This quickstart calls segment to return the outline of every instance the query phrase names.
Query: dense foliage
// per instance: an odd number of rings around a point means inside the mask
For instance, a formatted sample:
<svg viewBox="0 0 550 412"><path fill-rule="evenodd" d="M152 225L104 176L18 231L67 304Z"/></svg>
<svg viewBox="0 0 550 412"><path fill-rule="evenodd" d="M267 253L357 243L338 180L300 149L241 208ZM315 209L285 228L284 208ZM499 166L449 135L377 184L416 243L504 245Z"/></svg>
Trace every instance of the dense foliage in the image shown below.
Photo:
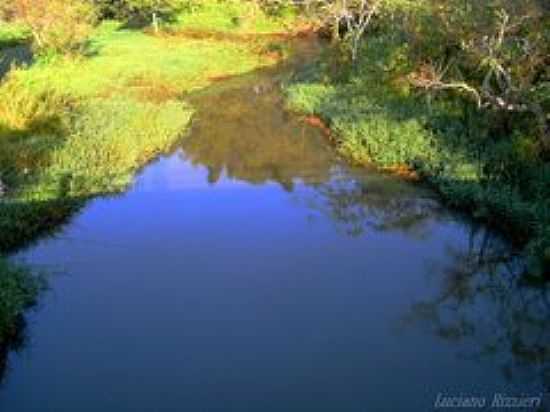
<svg viewBox="0 0 550 412"><path fill-rule="evenodd" d="M430 2L423 13L421 26L404 25L414 59L415 66L410 78L412 84L429 92L454 90L473 100L478 107L497 113L501 124L509 126L513 117L524 115L533 125L528 132L536 134L539 139L540 151L550 151L550 132L548 128L546 115L550 107L550 16L540 0L503 0L493 1L490 6L471 0L449 0L444 2ZM511 134L513 130L506 126L501 132Z"/></svg>
<svg viewBox="0 0 550 412"><path fill-rule="evenodd" d="M363 9L359 8L362 1L324 1L324 12L328 3L336 14L323 14L320 20L330 25L337 21L341 55L332 54L288 90L291 108L321 115L335 130L341 151L359 162L374 162L384 167L405 166L415 170L436 186L450 203L500 227L520 244L527 244L533 274L548 271L550 264L550 146L549 141L550 77L550 19L548 5L538 0L496 0L489 3L474 0L372 1ZM350 55L349 32L359 28L339 21L376 6L374 16L363 32L357 50Z"/></svg>
<svg viewBox="0 0 550 412"><path fill-rule="evenodd" d="M159 30L160 20L172 20L180 13L186 11L191 11L201 3L196 0L91 0L96 6L101 16L108 18L114 18L126 21L135 24L152 24L157 32Z"/></svg>

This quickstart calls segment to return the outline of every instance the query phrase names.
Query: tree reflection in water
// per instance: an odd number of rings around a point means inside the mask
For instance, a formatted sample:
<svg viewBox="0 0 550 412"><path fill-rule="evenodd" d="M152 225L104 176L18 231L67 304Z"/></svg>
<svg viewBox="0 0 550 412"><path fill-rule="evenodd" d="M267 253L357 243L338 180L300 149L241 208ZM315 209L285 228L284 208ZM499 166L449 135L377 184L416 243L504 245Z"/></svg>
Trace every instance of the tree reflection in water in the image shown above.
<svg viewBox="0 0 550 412"><path fill-rule="evenodd" d="M420 187L412 185L393 177L380 174L361 171L356 172L347 170L333 177L328 182L312 184L313 194L305 200L309 207L324 216L328 216L333 222L347 234L351 236L359 236L371 231L398 231L417 238L424 238L429 233L429 222L435 218L443 219L445 215L444 210L434 198L432 193Z"/></svg>
<svg viewBox="0 0 550 412"><path fill-rule="evenodd" d="M16 323L15 327L11 333L6 336L3 336L0 340L0 386L1 388L9 369L8 358L10 351L18 352L24 348L27 342L26 327L26 322L23 316L20 316Z"/></svg>
<svg viewBox="0 0 550 412"><path fill-rule="evenodd" d="M282 82L291 75L294 64L289 62L284 67L266 68L251 74L227 80L210 88L189 96L189 100L197 110L191 131L182 144L184 159L194 165L201 165L207 167L209 183L214 184L223 176L256 184L262 184L269 181L278 183L288 192L292 191L296 180L300 179L307 182L329 180L331 168L336 164L336 157L327 139L320 130L306 125L300 119L284 110L284 104L280 91ZM295 47L302 49L296 56L318 53L315 44L309 41L296 43Z"/></svg>
<svg viewBox="0 0 550 412"><path fill-rule="evenodd" d="M437 294L413 305L403 319L405 325L419 328L461 348L460 356L470 361L481 362L489 361L497 365L508 383L530 386L546 393L550 391L550 284L528 277L525 273L525 263L506 242L486 228L467 222L468 240L462 244L455 242L446 246L446 254L437 262L427 264L430 281L436 283ZM310 207L330 218L348 234L354 236L368 235L369 231L399 231L413 237L423 237L430 234L430 221L451 216L428 194L423 195L417 188L375 175L361 179L342 178L315 185L314 195L308 201Z"/></svg>
<svg viewBox="0 0 550 412"><path fill-rule="evenodd" d="M406 231L417 236L422 236L429 218L440 213L441 209L430 193L401 180L380 174L351 169L340 162L322 131L306 125L283 109L279 88L279 79L268 73L256 73L252 79L238 79L193 97L193 103L199 110L191 131L182 144L182 155L185 161L205 167L208 171L208 181L214 185L223 177L255 184L262 184L270 181L278 183L288 192L293 192L297 183L301 184L299 193L295 197L298 202L306 202L310 208L327 215L349 234L358 235L368 229ZM303 186L312 189L311 196L304 194ZM224 110L220 110L220 102L223 102Z"/></svg>
<svg viewBox="0 0 550 412"><path fill-rule="evenodd" d="M550 392L550 284L542 280L529 278L525 273L525 263L521 256L514 253L513 248L492 231L469 222L463 222L469 236L464 244L457 242L447 245L445 255L437 262L432 261L427 265L430 281L437 284L435 296L415 303L403 319L405 325L420 328L446 341L468 348L461 356L469 360L479 362L490 361L498 365L506 381L537 388L542 392ZM456 220L429 193L389 177L375 174L354 178L344 173L341 177L312 185L313 192L305 202L311 208L324 216L328 216L350 236L368 235L369 231L398 231L407 235L420 238L430 235L430 221L449 218Z"/></svg>
<svg viewBox="0 0 550 412"><path fill-rule="evenodd" d="M452 342L473 343L472 348L465 356L476 361L491 360L499 365L504 376L509 383L531 384L547 392L550 388L550 284L529 280L523 273L524 268L522 260L511 252L509 247L485 229L471 227L468 245L464 248L448 247L448 258L444 264L433 264L429 271L440 280L439 291L434 297L416 303L404 320L410 325L422 326L440 338Z"/></svg>

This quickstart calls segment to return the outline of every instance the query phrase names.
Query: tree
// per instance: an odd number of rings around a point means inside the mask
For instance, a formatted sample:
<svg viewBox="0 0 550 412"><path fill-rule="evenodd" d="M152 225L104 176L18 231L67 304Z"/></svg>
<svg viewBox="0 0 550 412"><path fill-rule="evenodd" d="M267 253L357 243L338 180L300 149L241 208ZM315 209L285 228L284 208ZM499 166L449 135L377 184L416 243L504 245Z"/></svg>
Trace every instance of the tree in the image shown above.
<svg viewBox="0 0 550 412"><path fill-rule="evenodd" d="M542 146L550 149L550 133L544 100L548 101L550 74L548 67L550 51L550 34L548 13L538 0L496 0L489 6L476 0L446 0L432 5L428 22L420 33L415 33L417 54L422 60L409 78L413 85L429 92L452 90L459 92L473 100L478 107L492 110L503 115L527 114L533 117Z"/></svg>
<svg viewBox="0 0 550 412"><path fill-rule="evenodd" d="M349 47L351 58L354 63L357 60L362 40L375 15L379 12L384 0L308 0L305 5L306 9L311 10L315 10L323 25L330 28L333 42L342 42Z"/></svg>
<svg viewBox="0 0 550 412"><path fill-rule="evenodd" d="M375 15L378 11L381 5L381 0L342 0L343 5L342 10L343 10L342 19L345 25L350 44L352 61L356 61L357 60L361 42L366 31Z"/></svg>

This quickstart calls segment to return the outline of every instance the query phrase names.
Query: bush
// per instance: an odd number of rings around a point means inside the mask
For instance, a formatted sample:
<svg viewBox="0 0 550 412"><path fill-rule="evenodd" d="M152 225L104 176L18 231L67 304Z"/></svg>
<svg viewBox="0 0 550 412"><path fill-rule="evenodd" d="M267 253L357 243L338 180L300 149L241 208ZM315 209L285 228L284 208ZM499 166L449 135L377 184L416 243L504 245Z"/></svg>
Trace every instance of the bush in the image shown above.
<svg viewBox="0 0 550 412"><path fill-rule="evenodd" d="M275 17L284 17L288 15L292 15L294 12L294 6L295 2L292 0L258 0L259 5L265 12L268 16Z"/></svg>
<svg viewBox="0 0 550 412"><path fill-rule="evenodd" d="M16 78L17 69L10 73L5 81L1 84L0 91L0 101L2 101L2 105L0 105L0 136L8 136L15 133L27 131L38 131L50 121L60 118L63 114L69 110L74 99L51 90L46 90L37 94L33 93Z"/></svg>
<svg viewBox="0 0 550 412"><path fill-rule="evenodd" d="M13 0L8 3L0 6L5 17L13 21L18 22L28 27L32 35L35 47L41 52L51 51L64 53L69 52L79 51L87 39L96 18L95 9L90 2L83 0L72 0L68 2L64 0Z"/></svg>
<svg viewBox="0 0 550 412"><path fill-rule="evenodd" d="M131 22L141 22L153 25L157 31L159 28L159 20L173 20L179 12L186 11L193 11L202 3L198 0L92 0L92 2L97 8L102 18L113 18Z"/></svg>

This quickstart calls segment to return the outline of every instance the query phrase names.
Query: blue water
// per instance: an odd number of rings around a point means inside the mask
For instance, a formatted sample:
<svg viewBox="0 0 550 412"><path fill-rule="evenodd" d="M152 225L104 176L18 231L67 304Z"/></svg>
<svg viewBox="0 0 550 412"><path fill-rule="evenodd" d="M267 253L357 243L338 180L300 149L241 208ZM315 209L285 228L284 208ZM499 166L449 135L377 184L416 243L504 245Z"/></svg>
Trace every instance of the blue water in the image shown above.
<svg viewBox="0 0 550 412"><path fill-rule="evenodd" d="M433 411L437 395L486 397L489 403L495 393L538 396L549 388L549 290L524 285L518 276L522 265L499 237L445 209L432 192L415 184L343 164L324 135L283 110L275 78L269 73L250 76L194 97L199 112L190 133L173 153L146 167L126 194L92 201L55 236L16 256L49 273L50 289L28 317L25 342L19 352L10 354L7 374L0 390L0 410L10 412L323 411Z"/></svg>

